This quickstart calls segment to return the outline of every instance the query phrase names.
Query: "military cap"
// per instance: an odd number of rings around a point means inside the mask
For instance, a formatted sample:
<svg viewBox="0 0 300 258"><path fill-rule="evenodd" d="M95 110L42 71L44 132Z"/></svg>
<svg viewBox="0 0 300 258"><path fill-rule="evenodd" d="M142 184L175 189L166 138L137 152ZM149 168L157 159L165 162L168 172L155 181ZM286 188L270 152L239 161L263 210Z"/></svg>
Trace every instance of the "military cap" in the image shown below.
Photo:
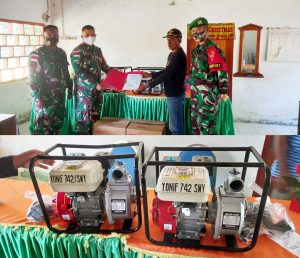
<svg viewBox="0 0 300 258"><path fill-rule="evenodd" d="M190 31L191 29L196 27L207 26L208 24L208 23L207 19L203 17L200 17L194 20L190 23L189 27Z"/></svg>
<svg viewBox="0 0 300 258"><path fill-rule="evenodd" d="M182 35L181 31L175 28L172 29L168 31L166 36L162 37L164 38L171 37L182 37Z"/></svg>

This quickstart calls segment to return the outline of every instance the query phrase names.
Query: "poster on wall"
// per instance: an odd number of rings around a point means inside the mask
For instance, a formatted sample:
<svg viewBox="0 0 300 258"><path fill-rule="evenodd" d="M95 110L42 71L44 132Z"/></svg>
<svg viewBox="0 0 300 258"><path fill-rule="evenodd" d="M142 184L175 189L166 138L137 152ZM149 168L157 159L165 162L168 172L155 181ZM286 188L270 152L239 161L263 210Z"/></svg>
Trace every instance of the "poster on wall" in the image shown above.
<svg viewBox="0 0 300 258"><path fill-rule="evenodd" d="M209 37L213 40L226 40L235 39L235 24L233 23L217 24L219 23L210 23L208 27L208 33Z"/></svg>
<svg viewBox="0 0 300 258"><path fill-rule="evenodd" d="M209 23L208 28L208 36L213 40L228 40L235 39L235 24L233 23ZM190 24L188 24L187 27L187 33L188 39L192 40L192 37L191 32L189 29Z"/></svg>
<svg viewBox="0 0 300 258"><path fill-rule="evenodd" d="M269 28L268 33L267 61L278 62L300 62L300 28Z"/></svg>

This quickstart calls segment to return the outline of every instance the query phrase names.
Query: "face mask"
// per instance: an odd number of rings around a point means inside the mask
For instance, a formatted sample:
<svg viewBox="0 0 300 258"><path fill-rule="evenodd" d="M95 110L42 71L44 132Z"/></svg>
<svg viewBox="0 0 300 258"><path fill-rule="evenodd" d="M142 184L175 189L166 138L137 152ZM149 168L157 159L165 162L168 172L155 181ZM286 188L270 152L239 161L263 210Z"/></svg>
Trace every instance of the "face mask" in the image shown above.
<svg viewBox="0 0 300 258"><path fill-rule="evenodd" d="M46 46L56 46L59 41L59 39L58 35L52 35L52 36L50 35L46 32L44 33L45 41Z"/></svg>
<svg viewBox="0 0 300 258"><path fill-rule="evenodd" d="M56 46L59 40L58 38L47 38L46 36L45 41L47 46Z"/></svg>
<svg viewBox="0 0 300 258"><path fill-rule="evenodd" d="M200 33L195 33L192 35L195 41L199 42L203 41L206 37L207 34L204 32Z"/></svg>
<svg viewBox="0 0 300 258"><path fill-rule="evenodd" d="M90 37L83 37L84 42L89 45L93 45L96 39L96 37L88 36Z"/></svg>

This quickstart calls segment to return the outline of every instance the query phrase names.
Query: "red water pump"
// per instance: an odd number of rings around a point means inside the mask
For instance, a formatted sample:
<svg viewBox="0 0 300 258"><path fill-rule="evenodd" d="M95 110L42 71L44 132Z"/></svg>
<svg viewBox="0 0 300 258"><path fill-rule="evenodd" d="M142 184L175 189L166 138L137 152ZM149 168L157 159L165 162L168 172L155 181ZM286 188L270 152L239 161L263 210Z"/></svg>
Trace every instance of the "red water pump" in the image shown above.
<svg viewBox="0 0 300 258"><path fill-rule="evenodd" d="M66 221L72 222L76 222L76 219L73 212L72 207L72 200L63 192L57 192L52 195L52 206L56 214L62 219Z"/></svg>
<svg viewBox="0 0 300 258"><path fill-rule="evenodd" d="M176 234L176 207L173 206L173 202L169 201L163 201L158 198L156 192L154 200L153 201L152 212L152 216L153 222L159 226L160 226L161 230L165 232Z"/></svg>

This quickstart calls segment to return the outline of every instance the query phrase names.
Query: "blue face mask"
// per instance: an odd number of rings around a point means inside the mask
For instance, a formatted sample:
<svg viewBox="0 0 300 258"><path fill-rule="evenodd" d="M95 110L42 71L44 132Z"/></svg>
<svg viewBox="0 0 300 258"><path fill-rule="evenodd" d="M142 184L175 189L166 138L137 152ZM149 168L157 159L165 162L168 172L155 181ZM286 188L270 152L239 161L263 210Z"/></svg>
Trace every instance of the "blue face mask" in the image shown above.
<svg viewBox="0 0 300 258"><path fill-rule="evenodd" d="M192 34L192 38L193 37L195 41L199 42L203 41L206 37L207 36L206 32L202 31L204 32L199 33L195 32L197 33Z"/></svg>

